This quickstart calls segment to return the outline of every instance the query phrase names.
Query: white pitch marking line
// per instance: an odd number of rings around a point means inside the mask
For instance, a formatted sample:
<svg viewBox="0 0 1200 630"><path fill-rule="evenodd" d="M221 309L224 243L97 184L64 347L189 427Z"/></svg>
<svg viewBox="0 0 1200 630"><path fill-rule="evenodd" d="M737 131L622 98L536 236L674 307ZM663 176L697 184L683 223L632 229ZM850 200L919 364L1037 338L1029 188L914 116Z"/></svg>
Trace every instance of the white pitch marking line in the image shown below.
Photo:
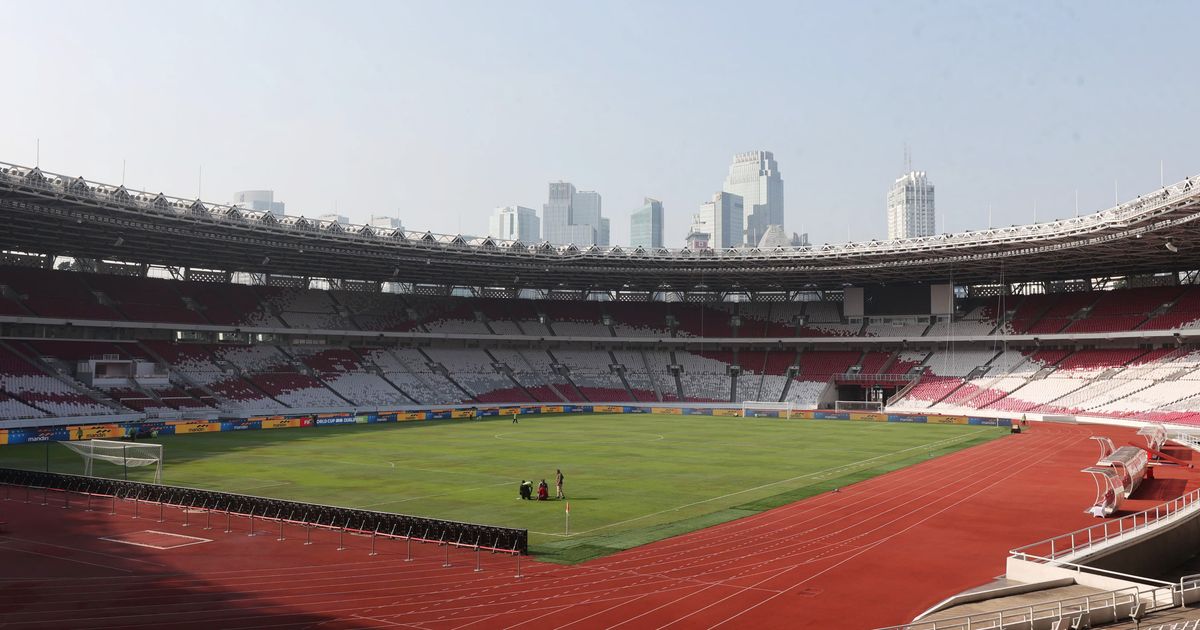
<svg viewBox="0 0 1200 630"><path fill-rule="evenodd" d="M986 430L982 429L970 433L961 435L888 453L851 463L786 479L780 480L706 499L604 525L591 529L568 534L533 532L541 534L565 538L588 534L593 532L698 505L766 488L807 478L822 479L832 475L838 471L850 472L861 466L873 461L911 451L923 449L933 446L943 446L973 436Z"/></svg>

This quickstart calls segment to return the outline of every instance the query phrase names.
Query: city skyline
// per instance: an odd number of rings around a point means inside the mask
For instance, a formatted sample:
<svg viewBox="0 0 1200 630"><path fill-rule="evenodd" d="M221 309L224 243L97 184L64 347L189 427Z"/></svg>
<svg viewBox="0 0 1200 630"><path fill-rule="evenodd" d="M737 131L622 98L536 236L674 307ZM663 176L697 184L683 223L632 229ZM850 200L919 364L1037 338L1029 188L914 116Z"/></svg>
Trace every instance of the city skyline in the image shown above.
<svg viewBox="0 0 1200 630"><path fill-rule="evenodd" d="M808 233L815 244L887 237L880 192L902 171L901 147L912 145L938 183L938 233L989 227L1074 216L1097 211L1157 188L1161 179L1171 183L1200 172L1194 153L1200 130L1184 125L1200 87L1177 76L1177 61L1190 57L1188 23L1200 13L1195 3L1116 4L1112 3L754 3L747 9L772 17L759 25L748 63L709 44L728 31L727 8L704 3L566 3L550 13L536 3L369 4L372 19L313 2L224 2L182 6L134 0L111 4L57 2L53 23L37 5L9 5L0 32L0 53L10 60L8 80L28 96L0 101L0 160L188 198L223 201L248 188L272 189L291 214L313 217L335 210L356 223L403 208L400 218L411 230L478 235L496 205L539 206L548 181L564 178L600 192L611 211L610 243L630 241L627 212L648 195L663 201L667 245L684 235L699 202L717 188L732 154L769 148L790 183L786 232ZM608 35L580 48L575 25ZM114 38L97 23L118 23L138 37ZM239 42L238 47L213 47L207 34L218 32ZM1143 98L1127 98L1130 83L1155 87ZM718 91L713 84L734 79L746 89ZM901 67L920 70L919 90Z"/></svg>

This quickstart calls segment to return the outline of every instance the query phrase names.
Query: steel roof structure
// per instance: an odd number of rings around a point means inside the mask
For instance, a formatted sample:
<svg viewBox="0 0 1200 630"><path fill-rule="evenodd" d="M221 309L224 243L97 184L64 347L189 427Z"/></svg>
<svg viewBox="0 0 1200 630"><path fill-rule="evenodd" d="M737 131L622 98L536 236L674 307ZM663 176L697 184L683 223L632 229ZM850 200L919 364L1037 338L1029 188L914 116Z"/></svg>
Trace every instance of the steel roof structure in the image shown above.
<svg viewBox="0 0 1200 630"><path fill-rule="evenodd" d="M1194 270L1200 268L1200 179L1191 178L1098 213L1057 221L900 240L831 244L801 248L699 250L561 246L340 224L294 216L277 216L236 207L143 192L0 162L0 250L112 260L144 264L306 277L505 289L653 292L778 292L906 282L973 284L1047 281Z"/></svg>

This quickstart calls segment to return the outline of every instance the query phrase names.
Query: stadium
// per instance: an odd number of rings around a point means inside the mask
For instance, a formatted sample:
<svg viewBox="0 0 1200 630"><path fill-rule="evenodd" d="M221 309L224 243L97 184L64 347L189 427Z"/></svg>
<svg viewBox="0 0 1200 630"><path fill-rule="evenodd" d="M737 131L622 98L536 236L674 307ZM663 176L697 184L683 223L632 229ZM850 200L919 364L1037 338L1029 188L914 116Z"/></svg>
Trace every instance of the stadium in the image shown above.
<svg viewBox="0 0 1200 630"><path fill-rule="evenodd" d="M1100 212L1058 221L909 239L796 248L705 250L556 246L327 222L135 190L14 164L0 164L0 564L5 628L312 627L332 628L611 627L1079 628L1121 623L1194 628L1199 482L1191 461L1200 444L1200 193L1192 177ZM518 487L548 481L548 501L522 501Z"/></svg>

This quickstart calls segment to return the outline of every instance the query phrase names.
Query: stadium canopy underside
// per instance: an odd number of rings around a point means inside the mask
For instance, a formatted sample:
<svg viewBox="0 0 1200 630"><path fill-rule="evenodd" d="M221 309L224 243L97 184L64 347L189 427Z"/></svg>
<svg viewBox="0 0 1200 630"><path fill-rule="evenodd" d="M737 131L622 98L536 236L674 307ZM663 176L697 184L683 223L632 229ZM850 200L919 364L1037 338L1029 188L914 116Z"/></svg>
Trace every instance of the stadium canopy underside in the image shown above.
<svg viewBox="0 0 1200 630"><path fill-rule="evenodd" d="M909 282L969 284L1048 281L1200 270L1200 194L1194 177L1105 211L1059 221L901 240L832 244L803 248L701 250L556 246L340 224L294 216L277 216L240 208L141 192L0 162L0 250L190 268L318 278L511 289L647 292L777 292L836 289L846 286Z"/></svg>

